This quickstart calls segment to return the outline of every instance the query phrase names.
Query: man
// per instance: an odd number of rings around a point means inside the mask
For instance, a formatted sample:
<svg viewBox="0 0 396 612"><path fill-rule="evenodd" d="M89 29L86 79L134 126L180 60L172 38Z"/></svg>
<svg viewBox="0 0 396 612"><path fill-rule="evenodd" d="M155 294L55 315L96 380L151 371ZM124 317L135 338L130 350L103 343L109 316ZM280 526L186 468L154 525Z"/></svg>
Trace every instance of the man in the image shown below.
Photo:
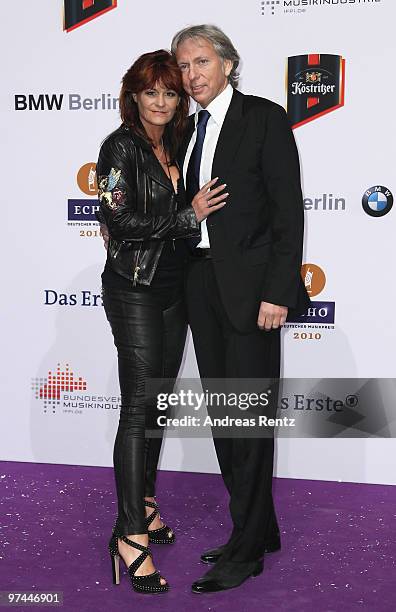
<svg viewBox="0 0 396 612"><path fill-rule="evenodd" d="M303 211L298 154L285 111L278 105L263 98L244 95L237 91L239 55L228 37L214 25L187 27L176 34L172 42L172 51L182 72L185 89L198 104L190 123L181 161L187 193L199 219L206 217L201 224L201 239L193 246L186 287L189 318L201 378L278 378L280 369L280 328L285 322L289 309L303 311L310 304L300 276L303 236ZM214 440L223 479L230 495L230 510L233 523L232 534L226 544L203 554L201 560L216 563L191 589L197 593L213 592L239 586L247 577L261 573L263 553L280 549L279 531L272 499L273 438L218 438ZM207 208L211 203L205 183L218 176L216 185L225 184L228 195L223 206L207 217Z"/></svg>
<svg viewBox="0 0 396 612"><path fill-rule="evenodd" d="M193 246L186 287L189 318L200 375L210 379L278 378L280 369L280 330L290 309L301 312L308 308L309 302L300 274L303 236L303 207L298 156L292 132L283 108L266 99L244 95L237 91L239 55L228 37L215 26L203 25L187 28L176 34L172 42L172 50L182 71L185 89L197 103L196 113L191 117L181 161L186 189L201 224L201 240ZM192 586L193 592L202 593L223 590L240 585L247 577L261 573L263 555L280 549L280 538L272 497L273 438L221 438L214 440L223 479L230 495L230 507L233 529L227 544L202 554L201 559L207 563L215 563L214 567ZM210 179L218 177L211 185L215 193L211 199L206 185ZM225 184L223 204L215 187ZM208 206L218 207L208 217ZM101 227L106 240L106 228Z"/></svg>

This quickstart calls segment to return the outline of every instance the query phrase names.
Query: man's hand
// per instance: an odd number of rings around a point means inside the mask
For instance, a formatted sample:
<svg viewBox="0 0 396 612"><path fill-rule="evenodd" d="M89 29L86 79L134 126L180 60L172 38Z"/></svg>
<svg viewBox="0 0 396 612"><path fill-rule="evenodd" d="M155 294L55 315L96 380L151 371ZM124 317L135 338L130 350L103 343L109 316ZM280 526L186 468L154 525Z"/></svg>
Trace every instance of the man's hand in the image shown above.
<svg viewBox="0 0 396 612"><path fill-rule="evenodd" d="M208 182L198 191L193 200L192 203L198 222L202 221L211 213L223 207L226 203L225 201L229 194L230 193L220 193L226 188L226 183L212 189L213 185L218 181L218 177Z"/></svg>
<svg viewBox="0 0 396 612"><path fill-rule="evenodd" d="M106 225L101 223L100 226L100 233L102 237L104 242L104 246L106 250L108 249L109 239L109 234L108 229Z"/></svg>
<svg viewBox="0 0 396 612"><path fill-rule="evenodd" d="M288 307L276 305L261 301L260 308L257 323L259 329L269 331L272 329L276 329L284 325L288 312Z"/></svg>

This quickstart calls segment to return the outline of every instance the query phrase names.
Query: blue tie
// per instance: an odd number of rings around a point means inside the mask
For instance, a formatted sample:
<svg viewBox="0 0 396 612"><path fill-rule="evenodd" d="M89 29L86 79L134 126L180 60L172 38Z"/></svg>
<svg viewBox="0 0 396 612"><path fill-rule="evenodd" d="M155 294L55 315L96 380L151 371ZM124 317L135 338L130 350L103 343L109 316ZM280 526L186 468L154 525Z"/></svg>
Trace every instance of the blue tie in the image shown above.
<svg viewBox="0 0 396 612"><path fill-rule="evenodd" d="M190 158L186 175L186 186L187 196L190 203L200 188L200 169L203 145L205 137L207 123L210 117L210 113L206 110L202 110L198 112L197 133L196 139ZM194 238L189 238L188 242L191 248L193 248L197 246L201 240L201 236Z"/></svg>

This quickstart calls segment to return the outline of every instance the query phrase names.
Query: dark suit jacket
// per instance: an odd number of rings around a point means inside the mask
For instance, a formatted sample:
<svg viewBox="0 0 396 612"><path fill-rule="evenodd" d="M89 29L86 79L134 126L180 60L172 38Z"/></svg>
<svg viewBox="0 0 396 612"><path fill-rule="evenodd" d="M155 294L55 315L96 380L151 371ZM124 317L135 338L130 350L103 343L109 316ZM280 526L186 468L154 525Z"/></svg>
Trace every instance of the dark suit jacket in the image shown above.
<svg viewBox="0 0 396 612"><path fill-rule="evenodd" d="M219 177L218 184L227 183L226 191L230 194L224 207L208 216L207 225L217 281L223 302L232 323L241 333L256 330L259 306L261 301L287 306L294 312L304 312L309 305L309 299L300 275L303 241L303 228L304 222L298 153L286 113L282 107L267 99L245 95L235 90L219 136L212 167L212 177ZM181 154L182 163L194 128L193 117L189 118L189 127Z"/></svg>

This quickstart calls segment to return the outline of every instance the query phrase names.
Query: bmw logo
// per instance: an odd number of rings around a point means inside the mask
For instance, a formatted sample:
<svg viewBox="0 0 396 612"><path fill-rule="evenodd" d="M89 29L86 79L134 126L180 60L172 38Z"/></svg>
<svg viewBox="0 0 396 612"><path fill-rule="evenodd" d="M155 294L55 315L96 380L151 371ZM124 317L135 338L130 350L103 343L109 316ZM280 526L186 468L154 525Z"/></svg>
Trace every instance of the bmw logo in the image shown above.
<svg viewBox="0 0 396 612"><path fill-rule="evenodd" d="M362 198L362 205L365 212L369 215L375 217L380 217L386 215L391 209L393 205L393 196L390 190L383 186L377 185L379 186L374 186L367 189Z"/></svg>

